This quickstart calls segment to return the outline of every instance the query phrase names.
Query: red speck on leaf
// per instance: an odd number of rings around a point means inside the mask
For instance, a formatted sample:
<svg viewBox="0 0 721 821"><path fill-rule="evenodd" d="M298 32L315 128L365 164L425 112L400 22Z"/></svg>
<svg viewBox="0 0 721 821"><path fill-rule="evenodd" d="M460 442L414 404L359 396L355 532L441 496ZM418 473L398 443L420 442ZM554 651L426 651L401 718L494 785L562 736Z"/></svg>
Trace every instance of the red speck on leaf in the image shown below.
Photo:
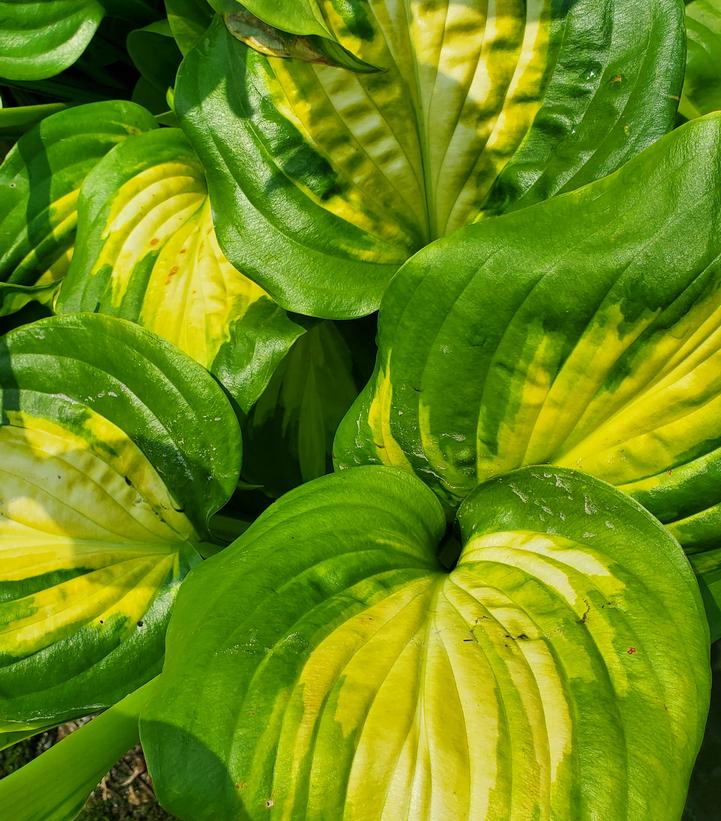
<svg viewBox="0 0 721 821"><path fill-rule="evenodd" d="M635 647L629 647L627 651L628 655L632 655L636 654L637 651Z"/></svg>

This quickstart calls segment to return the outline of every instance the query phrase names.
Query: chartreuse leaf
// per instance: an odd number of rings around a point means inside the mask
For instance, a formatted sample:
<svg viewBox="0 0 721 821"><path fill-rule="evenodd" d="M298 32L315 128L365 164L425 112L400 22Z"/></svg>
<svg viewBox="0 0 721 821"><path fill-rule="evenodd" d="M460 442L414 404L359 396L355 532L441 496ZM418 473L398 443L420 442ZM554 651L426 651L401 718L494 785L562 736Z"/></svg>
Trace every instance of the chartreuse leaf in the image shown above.
<svg viewBox="0 0 721 821"><path fill-rule="evenodd" d="M43 293L49 293L68 270L76 233L78 192L86 176L109 150L129 137L157 127L153 117L141 107L126 101L110 101L87 104L52 114L20 139L8 154L0 168L0 235L3 239L0 249L0 315L11 313L23 304L14 294L25 292L32 296L36 287Z"/></svg>
<svg viewBox="0 0 721 821"><path fill-rule="evenodd" d="M551 0L502 2L437 0L398 8L387 0L336 2L312 2L340 46L380 72L364 74L297 60L270 59L236 41L220 16L180 68L175 100L181 123L207 169L219 240L229 259L266 289L285 308L316 316L345 318L372 313L397 266L425 244L483 216L519 208L610 173L673 126L683 73L683 10L677 0L555 3ZM286 4L256 2L249 10L287 31L294 28L284 17Z"/></svg>
<svg viewBox="0 0 721 821"><path fill-rule="evenodd" d="M710 686L707 627L696 581L678 544L643 508L615 489L572 470L528 467L480 486L459 511L461 554L450 573L435 558L444 538L445 518L438 500L413 476L391 468L368 467L320 478L289 493L263 514L232 547L195 569L181 591L168 634L168 653L159 688L141 714L141 738L160 801L181 819L385 819L418 818L499 820L541 818L678 819L703 730Z"/></svg>
<svg viewBox="0 0 721 821"><path fill-rule="evenodd" d="M685 7L688 43L686 76L679 111L689 119L703 115L712 111L721 109L721 0L695 0Z"/></svg>
<svg viewBox="0 0 721 821"><path fill-rule="evenodd" d="M325 321L318 323L297 340L274 374L268 386L251 410L243 426L244 454L243 476L248 483L262 485L266 493L277 496L304 482L314 479L332 470L331 454L334 435L340 422L359 392L354 378L351 351L334 323Z"/></svg>
<svg viewBox="0 0 721 821"><path fill-rule="evenodd" d="M92 790L118 759L138 742L138 714L157 686L157 680L153 679L141 688L133 692L95 719L72 733L40 756L0 781L0 814L15 821L68 821L79 813Z"/></svg>
<svg viewBox="0 0 721 821"><path fill-rule="evenodd" d="M51 77L73 64L86 48L105 14L104 3L93 0L0 0L0 77L15 80L36 80Z"/></svg>
<svg viewBox="0 0 721 821"><path fill-rule="evenodd" d="M50 318L16 330L4 337L0 359L0 732L18 733L105 708L160 671L166 622L181 579L199 557L196 547L206 537L208 518L225 503L236 485L240 464L240 437L234 413L222 390L205 370L155 335L121 320L91 314Z"/></svg>
<svg viewBox="0 0 721 821"><path fill-rule="evenodd" d="M79 203L78 246L56 306L60 312L100 311L135 321L161 335L222 378L229 371L245 368L245 380L229 373L228 386L243 409L247 410L263 389L277 364L303 330L258 287L230 264L217 245L203 167L180 129L162 129L140 136L117 147L94 170L83 186Z"/></svg>
<svg viewBox="0 0 721 821"><path fill-rule="evenodd" d="M375 376L341 425L335 447L340 466L379 461L417 472L452 509L481 480L525 464L551 463L581 469L621 488L646 506L691 551L719 546L721 534L721 426L718 421L721 408L721 249L719 191L721 180L721 115L713 115L677 129L612 176L580 190L519 213L473 226L422 251L401 270L389 290L380 314L378 363Z"/></svg>

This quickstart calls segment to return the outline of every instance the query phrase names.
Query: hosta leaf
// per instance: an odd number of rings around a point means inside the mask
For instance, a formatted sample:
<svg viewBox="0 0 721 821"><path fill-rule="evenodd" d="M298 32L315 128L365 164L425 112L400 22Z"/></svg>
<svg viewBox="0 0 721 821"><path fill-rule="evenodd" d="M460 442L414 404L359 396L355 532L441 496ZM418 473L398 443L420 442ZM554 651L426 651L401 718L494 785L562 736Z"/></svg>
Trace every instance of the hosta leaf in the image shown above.
<svg viewBox="0 0 721 821"><path fill-rule="evenodd" d="M335 448L341 465L378 461L416 471L452 508L481 480L525 464L551 463L577 468L610 482L636 498L664 523L689 551L721 545L721 424L721 367L720 254L721 114L689 123L657 143L612 176L580 190L519 213L471 227L421 252L398 274L384 301L379 325L379 358L375 376L341 426Z"/></svg>
<svg viewBox="0 0 721 821"><path fill-rule="evenodd" d="M66 106L62 103L46 103L48 104L29 105L9 107L0 107L0 139L9 139L16 140L32 127L46 117L63 110Z"/></svg>
<svg viewBox="0 0 721 821"><path fill-rule="evenodd" d="M23 286L46 286L59 281L67 271L72 253L77 221L77 200L80 187L86 176L109 150L129 137L157 127L149 112L132 103L121 101L93 103L59 112L48 117L19 140L0 166L0 235L3 239L0 248L0 282ZM19 306L0 291L0 315L11 313Z"/></svg>
<svg viewBox="0 0 721 821"><path fill-rule="evenodd" d="M95 0L0 0L0 77L15 80L36 80L50 77L70 66L82 53L92 38L105 13L104 4Z"/></svg>
<svg viewBox="0 0 721 821"><path fill-rule="evenodd" d="M313 2L340 45L380 72L364 74L306 62L265 57L235 40L219 16L197 48L186 57L178 76L176 103L181 122L208 171L219 242L232 262L259 282L283 307L317 316L345 318L373 312L392 274L407 257L431 240L487 214L516 209L606 175L673 126L683 73L683 10L675 0L597 2L585 0L561 6L549 0L492 4L479 0L458 4L443 0L399 5L385 0L342 3ZM249 10L285 30L293 30L276 4L257 2Z"/></svg>
<svg viewBox="0 0 721 821"><path fill-rule="evenodd" d="M145 81L164 98L166 91L174 85L176 73L182 57L167 20L161 20L130 32L127 39L128 54Z"/></svg>
<svg viewBox="0 0 721 821"><path fill-rule="evenodd" d="M642 507L607 485L569 470L527 468L483 485L463 504L459 516L462 550L457 566L447 573L435 557L446 527L442 507L419 481L399 470L367 467L323 478L294 490L274 505L231 547L193 572L180 594L169 632L168 656L158 691L141 714L141 736L160 801L181 819L383 819L418 818L499 820L541 818L678 819L703 730L710 682L706 624L695 578L677 544Z"/></svg>
<svg viewBox="0 0 721 821"><path fill-rule="evenodd" d="M299 339L277 369L268 386L251 411L243 426L244 454L243 476L248 483L261 485L268 494L278 496L303 482L310 481L332 470L331 456L333 440L338 425L359 392L353 375L351 351L334 323L326 321L317 324Z"/></svg>
<svg viewBox="0 0 721 821"><path fill-rule="evenodd" d="M77 249L57 303L57 310L65 312L97 310L135 321L163 336L219 376L242 366L248 378L241 380L230 377L228 386L242 407L247 409L262 391L279 360L303 330L272 302L263 290L236 270L227 260L217 245L203 168L180 129L160 129L120 145L96 167L83 186L80 199Z"/></svg>
<svg viewBox="0 0 721 821"><path fill-rule="evenodd" d="M131 323L95 315L50 318L11 332L3 341L0 358L0 731L13 732L49 725L105 707L158 673L163 651L165 626L180 580L199 557L195 547L206 534L209 517L226 502L238 480L241 442L233 410L221 389L203 369L168 344Z"/></svg>
<svg viewBox="0 0 721 821"><path fill-rule="evenodd" d="M330 37L331 33L325 20L322 5L322 0L246 0L241 5L259 18L279 30L302 35L316 35L324 37ZM224 10L229 10L235 4L231 2L226 2L222 4Z"/></svg>
<svg viewBox="0 0 721 821"><path fill-rule="evenodd" d="M687 64L685 81L679 110L688 120L721 108L721 0L695 0L685 7L688 39Z"/></svg>
<svg viewBox="0 0 721 821"><path fill-rule="evenodd" d="M173 35L182 53L185 54L189 51L199 42L213 18L213 11L205 0L165 0L165 5L168 21Z"/></svg>

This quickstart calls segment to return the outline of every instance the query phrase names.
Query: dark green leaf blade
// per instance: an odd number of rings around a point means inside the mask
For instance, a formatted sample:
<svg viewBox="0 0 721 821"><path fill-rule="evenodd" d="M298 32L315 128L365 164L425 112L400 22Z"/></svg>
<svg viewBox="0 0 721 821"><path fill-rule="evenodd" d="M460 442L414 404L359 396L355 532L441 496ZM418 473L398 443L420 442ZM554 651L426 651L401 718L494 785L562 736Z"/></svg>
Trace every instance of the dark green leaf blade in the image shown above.
<svg viewBox="0 0 721 821"><path fill-rule="evenodd" d="M15 80L36 80L51 77L73 64L86 48L105 14L103 3L95 0L3 0L0 4L0 77Z"/></svg>
<svg viewBox="0 0 721 821"><path fill-rule="evenodd" d="M243 476L248 483L261 485L270 496L278 496L298 485L332 471L332 445L336 428L359 392L352 371L353 365L350 351L334 322L323 321L309 329L295 344L276 370L267 388L253 407L243 425L244 451Z"/></svg>

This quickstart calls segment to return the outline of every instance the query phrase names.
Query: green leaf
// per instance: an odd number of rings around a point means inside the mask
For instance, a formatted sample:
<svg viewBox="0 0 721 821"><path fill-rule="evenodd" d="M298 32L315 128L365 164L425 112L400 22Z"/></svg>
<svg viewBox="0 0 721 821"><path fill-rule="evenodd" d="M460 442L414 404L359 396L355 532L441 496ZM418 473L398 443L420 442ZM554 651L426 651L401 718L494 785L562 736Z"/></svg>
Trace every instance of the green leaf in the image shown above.
<svg viewBox="0 0 721 821"><path fill-rule="evenodd" d="M266 289L281 306L313 316L345 319L373 312L397 267L423 245L483 216L523 207L608 174L673 127L683 74L683 10L675 0L597 2L585 0L563 5L547 0L534 3L508 2L494 12L484 0L455 4L440 0L423 3L423 12L404 14L387 0L323 4L323 15L343 48L382 72L361 74L306 62L265 57L236 41L218 17L196 49L187 55L177 77L176 108L182 125L206 167L219 241L229 259ZM258 3L249 10L270 22L271 3Z"/></svg>
<svg viewBox="0 0 721 821"><path fill-rule="evenodd" d="M331 452L336 428L358 394L352 371L353 364L350 350L334 323L326 321L317 324L298 339L273 376L268 386L251 411L243 426L244 454L243 476L249 483L261 485L271 496L278 496L298 485L332 471Z"/></svg>
<svg viewBox="0 0 721 821"><path fill-rule="evenodd" d="M686 118L691 119L721 108L721 0L695 0L685 7L688 43L686 76L679 111Z"/></svg>
<svg viewBox="0 0 721 821"><path fill-rule="evenodd" d="M154 679L87 724L72 733L46 752L0 782L0 813L2 817L19 821L68 821L80 812L90 793L115 762L138 742L138 715L158 684Z"/></svg>
<svg viewBox="0 0 721 821"><path fill-rule="evenodd" d="M61 312L98 311L133 320L164 337L222 378L230 370L228 386L242 409L248 409L263 390L276 366L303 330L275 305L261 288L237 271L227 260L217 245L203 167L179 129L158 129L126 142L107 155L87 178L80 193L77 248L55 307Z"/></svg>
<svg viewBox="0 0 721 821"><path fill-rule="evenodd" d="M721 548L717 548L694 554L689 557L693 568L697 576L708 618L712 642L721 639Z"/></svg>
<svg viewBox="0 0 721 821"><path fill-rule="evenodd" d="M161 20L130 32L127 39L127 50L134 64L144 79L164 96L168 88L173 88L178 67L182 59L182 55L175 41L168 20Z"/></svg>
<svg viewBox="0 0 721 821"><path fill-rule="evenodd" d="M377 372L339 429L335 450L340 465L380 462L406 468L426 480L452 510L481 480L525 464L549 463L580 469L619 487L650 509L689 551L719 546L721 534L721 312L717 303L721 280L720 254L721 115L711 115L676 130L607 179L527 210L473 226L420 252L396 277L381 307Z"/></svg>
<svg viewBox="0 0 721 821"><path fill-rule="evenodd" d="M16 140L23 134L43 119L62 110L66 107L63 103L48 103L37 105L31 105L0 108L0 139L11 139Z"/></svg>
<svg viewBox="0 0 721 821"><path fill-rule="evenodd" d="M59 112L48 117L19 140L0 167L0 234L4 238L0 250L0 282L23 286L44 286L56 283L63 277L69 265L75 238L78 192L85 177L109 150L129 137L156 127L154 120L148 112L132 103L120 101L87 104ZM0 316L15 309L0 292Z"/></svg>
<svg viewBox="0 0 721 821"><path fill-rule="evenodd" d="M296 819L440 818L494 820L542 818L676 819L682 810L692 765L702 738L710 685L707 629L695 579L677 543L643 508L609 486L570 470L528 468L488 482L467 499L458 514L462 549L457 566L447 573L435 558L446 528L442 507L419 481L399 470L368 467L324 477L292 491L261 516L234 545L194 570L180 594L169 631L167 660L158 691L141 714L141 738L160 801L181 819L258 819L273 816Z"/></svg>
<svg viewBox="0 0 721 821"><path fill-rule="evenodd" d="M165 5L168 21L173 35L182 53L187 54L200 40L209 26L214 16L211 8L205 0L165 0Z"/></svg>
<svg viewBox="0 0 721 821"><path fill-rule="evenodd" d="M0 77L15 80L36 80L51 77L73 64L86 48L105 14L103 3L96 0L0 0Z"/></svg>
<svg viewBox="0 0 721 821"><path fill-rule="evenodd" d="M319 0L244 0L242 5L253 14L275 28L288 32L303 35L317 35L323 37L327 37L332 34L328 27L324 13Z"/></svg>
<svg viewBox="0 0 721 821"><path fill-rule="evenodd" d="M199 560L198 544L207 534L209 518L224 504L237 484L240 465L240 437L235 415L225 395L207 372L167 343L129 322L91 314L46 319L13 331L3 339L0 360L0 732L15 732L44 727L106 707L159 672L169 611L183 575Z"/></svg>

